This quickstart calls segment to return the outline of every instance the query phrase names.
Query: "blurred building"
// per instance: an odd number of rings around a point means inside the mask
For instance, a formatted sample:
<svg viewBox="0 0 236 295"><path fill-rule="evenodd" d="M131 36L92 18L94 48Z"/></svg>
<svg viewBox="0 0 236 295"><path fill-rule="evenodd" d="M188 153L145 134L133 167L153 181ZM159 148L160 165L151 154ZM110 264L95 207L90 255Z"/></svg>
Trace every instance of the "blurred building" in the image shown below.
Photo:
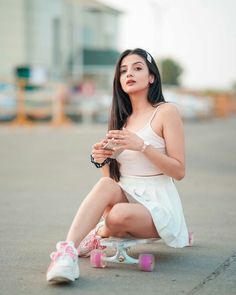
<svg viewBox="0 0 236 295"><path fill-rule="evenodd" d="M50 78L60 80L66 79L75 83L93 83L95 87L105 89L111 87L114 70L114 65L119 54L117 48L120 11L106 5L99 1L91 0L0 0L0 34L1 38L0 57L0 80L13 78L14 70L17 66L23 66L27 65L42 68L38 72L42 79L43 72L47 73Z"/></svg>

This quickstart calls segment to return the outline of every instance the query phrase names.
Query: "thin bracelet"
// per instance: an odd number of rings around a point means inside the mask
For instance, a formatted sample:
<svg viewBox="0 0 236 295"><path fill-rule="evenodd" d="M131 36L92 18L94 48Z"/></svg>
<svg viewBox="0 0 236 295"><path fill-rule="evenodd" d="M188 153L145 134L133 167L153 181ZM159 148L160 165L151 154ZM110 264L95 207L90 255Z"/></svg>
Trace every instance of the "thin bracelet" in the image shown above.
<svg viewBox="0 0 236 295"><path fill-rule="evenodd" d="M143 145L140 151L143 153L146 149L149 145L150 147L150 143L148 141L144 141Z"/></svg>

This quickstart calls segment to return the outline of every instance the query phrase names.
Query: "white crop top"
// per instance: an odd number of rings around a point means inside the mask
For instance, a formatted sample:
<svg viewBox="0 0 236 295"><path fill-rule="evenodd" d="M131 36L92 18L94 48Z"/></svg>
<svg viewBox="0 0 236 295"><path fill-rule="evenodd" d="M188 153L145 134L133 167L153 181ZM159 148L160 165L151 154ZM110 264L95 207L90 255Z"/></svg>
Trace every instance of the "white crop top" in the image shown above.
<svg viewBox="0 0 236 295"><path fill-rule="evenodd" d="M116 159L120 165L120 170L121 176L128 176L126 175L135 176L144 176L160 174L163 172L155 165L140 151L124 150ZM157 107L151 117L148 123L142 128L135 133L141 138L145 141L147 141L160 152L164 154L166 153L166 149L165 140L154 132L151 126L151 122L155 115L157 111L158 107Z"/></svg>

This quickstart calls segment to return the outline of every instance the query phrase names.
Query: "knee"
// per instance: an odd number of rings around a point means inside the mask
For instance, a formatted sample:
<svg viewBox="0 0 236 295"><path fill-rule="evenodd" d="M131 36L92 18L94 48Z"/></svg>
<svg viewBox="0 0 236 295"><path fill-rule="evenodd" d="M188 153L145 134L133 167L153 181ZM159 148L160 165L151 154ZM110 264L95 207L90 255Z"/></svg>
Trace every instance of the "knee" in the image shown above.
<svg viewBox="0 0 236 295"><path fill-rule="evenodd" d="M123 203L119 203L114 205L108 214L106 218L106 226L112 231L116 229L119 230L123 229L128 223L130 219L130 217L126 209L127 208L127 204Z"/></svg>
<svg viewBox="0 0 236 295"><path fill-rule="evenodd" d="M100 198L104 200L106 199L107 200L109 204L106 204L113 206L114 203L117 203L116 199L119 198L120 188L120 186L114 180L109 177L102 177L96 184L93 189L94 194L92 194L93 197L97 199Z"/></svg>
<svg viewBox="0 0 236 295"><path fill-rule="evenodd" d="M109 189L107 190L111 189L116 188L118 184L111 178L109 177L103 177L97 182L97 186L103 189L103 191L105 187L106 190Z"/></svg>

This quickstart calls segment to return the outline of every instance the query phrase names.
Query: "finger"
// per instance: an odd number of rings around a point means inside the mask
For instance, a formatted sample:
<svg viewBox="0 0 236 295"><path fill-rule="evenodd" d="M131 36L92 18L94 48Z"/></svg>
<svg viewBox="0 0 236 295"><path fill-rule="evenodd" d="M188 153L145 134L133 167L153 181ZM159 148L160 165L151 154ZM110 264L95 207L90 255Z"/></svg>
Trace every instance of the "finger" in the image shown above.
<svg viewBox="0 0 236 295"><path fill-rule="evenodd" d="M114 140L115 135L111 133L107 133L106 135L106 139L112 140L113 138Z"/></svg>
<svg viewBox="0 0 236 295"><path fill-rule="evenodd" d="M104 157L109 157L113 154L113 150L108 150L102 154Z"/></svg>
<svg viewBox="0 0 236 295"><path fill-rule="evenodd" d="M118 146L120 147L116 147L113 149L113 153L119 150L125 149L125 146L123 145Z"/></svg>
<svg viewBox="0 0 236 295"><path fill-rule="evenodd" d="M93 145L92 149L98 149L98 150L103 148L104 142L104 141L97 143Z"/></svg>
<svg viewBox="0 0 236 295"><path fill-rule="evenodd" d="M102 149L100 150L94 150L93 149L92 154L98 157L99 156L105 157L109 157L113 152L113 150L106 150Z"/></svg>
<svg viewBox="0 0 236 295"><path fill-rule="evenodd" d="M95 159L103 159L103 160L108 157L101 154L92 154L92 157Z"/></svg>
<svg viewBox="0 0 236 295"><path fill-rule="evenodd" d="M102 142L102 146L103 146L108 142L107 138L105 138Z"/></svg>
<svg viewBox="0 0 236 295"><path fill-rule="evenodd" d="M116 139L122 139L126 138L126 135L122 133L119 133L115 134L107 134L107 138L110 140L114 140L114 143Z"/></svg>
<svg viewBox="0 0 236 295"><path fill-rule="evenodd" d="M92 147L92 149L101 149L102 145L101 143L95 143Z"/></svg>
<svg viewBox="0 0 236 295"><path fill-rule="evenodd" d="M126 129L127 128L123 128L120 130L109 130L108 133L115 133L113 134L122 133L127 133L132 132Z"/></svg>
<svg viewBox="0 0 236 295"><path fill-rule="evenodd" d="M114 135L112 136L116 137L116 135L123 134L124 131L122 130L110 130L108 133L108 135Z"/></svg>
<svg viewBox="0 0 236 295"><path fill-rule="evenodd" d="M105 158L110 157L112 155L113 151L108 151L110 152L100 152L102 153L93 152L92 155L94 158L102 157Z"/></svg>

